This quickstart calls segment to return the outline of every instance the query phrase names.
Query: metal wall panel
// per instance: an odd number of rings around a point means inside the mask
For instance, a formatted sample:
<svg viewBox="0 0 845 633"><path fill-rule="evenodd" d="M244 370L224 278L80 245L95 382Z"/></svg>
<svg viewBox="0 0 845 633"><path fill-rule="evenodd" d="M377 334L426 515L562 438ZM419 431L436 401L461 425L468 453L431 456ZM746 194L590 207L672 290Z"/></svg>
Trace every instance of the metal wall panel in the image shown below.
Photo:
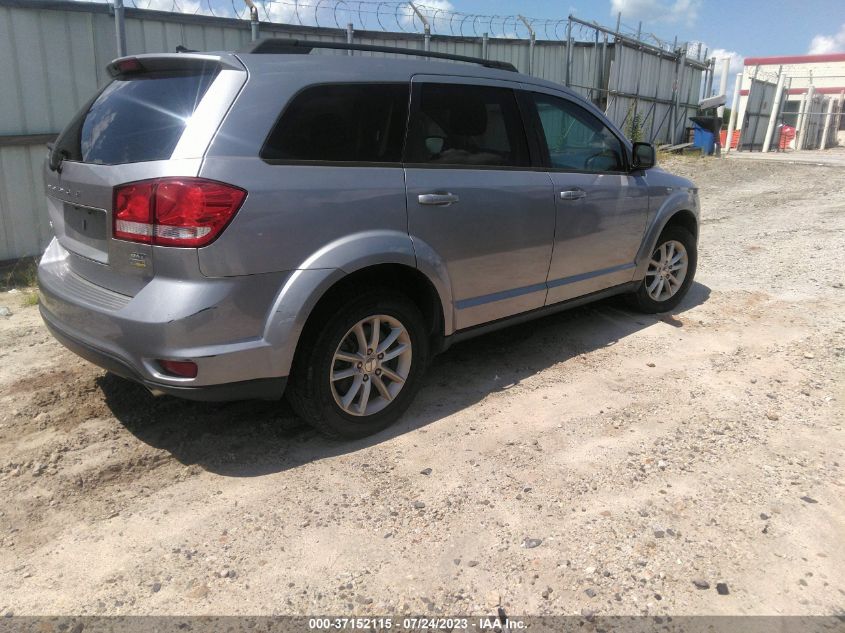
<svg viewBox="0 0 845 633"><path fill-rule="evenodd" d="M608 89L607 116L628 133L631 118L636 115L640 117L641 135L643 140L658 143L665 142L672 143L683 141L683 133L689 125L689 118L697 112L697 98L703 71L692 63L684 63L679 72L679 60L667 54L659 55L623 44L614 46ZM674 91L677 78L677 93Z"/></svg>
<svg viewBox="0 0 845 633"><path fill-rule="evenodd" d="M775 83L756 79L751 79L749 95L744 113L738 149L752 151L762 149L774 99L777 87Z"/></svg>
<svg viewBox="0 0 845 633"><path fill-rule="evenodd" d="M46 147L41 146L12 146L0 147L0 261L37 254L43 251L52 236L44 200L43 162L46 155Z"/></svg>
<svg viewBox="0 0 845 633"><path fill-rule="evenodd" d="M104 67L116 56L114 20L106 4L53 0L0 0L0 136L57 134L73 115L109 79ZM573 89L607 110L609 118L624 129L627 114L636 106L646 136L662 140L682 132L691 106L683 105L675 122L669 121L671 106L653 100L671 101L678 64L669 52L659 56L651 48L642 53L628 44L606 43L603 34L601 40L573 41L568 81ZM50 236L43 194L42 166L45 153L43 138L29 145L0 145L0 261L42 252ZM249 21L165 12L126 9L126 33L128 53L173 52L178 44L198 50L238 50L250 41ZM512 63L518 69L549 80L564 84L567 77L567 41L536 41L531 60L529 40L489 38L488 58ZM261 23L261 37L292 37L345 43L347 35L344 29ZM424 36L419 33L393 33L377 31L355 31L355 43L424 49ZM482 56L482 37L433 35L430 50L477 57ZM688 104L687 93L700 84L701 70L685 65L681 83L682 103ZM343 51L314 51L319 54L347 54ZM639 81L640 99L625 96L636 93Z"/></svg>

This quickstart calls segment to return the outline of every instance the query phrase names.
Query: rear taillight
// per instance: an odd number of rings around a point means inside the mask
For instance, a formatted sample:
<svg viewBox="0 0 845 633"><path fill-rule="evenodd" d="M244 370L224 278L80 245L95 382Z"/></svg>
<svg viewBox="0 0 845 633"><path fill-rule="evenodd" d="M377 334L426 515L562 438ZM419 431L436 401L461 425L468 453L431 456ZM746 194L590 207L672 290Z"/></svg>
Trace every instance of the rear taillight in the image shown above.
<svg viewBox="0 0 845 633"><path fill-rule="evenodd" d="M114 238L119 239L167 246L196 247L207 245L217 237L231 220L244 201L246 194L245 190L223 183L197 178L162 178L131 183L115 188L113 214Z"/></svg>

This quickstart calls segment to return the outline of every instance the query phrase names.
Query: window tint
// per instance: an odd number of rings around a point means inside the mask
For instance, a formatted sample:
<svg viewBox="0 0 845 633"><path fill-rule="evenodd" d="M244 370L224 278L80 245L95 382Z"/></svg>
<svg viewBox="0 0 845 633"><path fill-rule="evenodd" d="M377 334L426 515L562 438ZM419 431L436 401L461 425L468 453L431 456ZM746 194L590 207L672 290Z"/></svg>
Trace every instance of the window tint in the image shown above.
<svg viewBox="0 0 845 633"><path fill-rule="evenodd" d="M529 166L529 158L526 140L514 93L511 89L455 84L422 84L419 93L419 103L415 106L411 121L406 162L457 165Z"/></svg>
<svg viewBox="0 0 845 633"><path fill-rule="evenodd" d="M299 93L291 102L270 134L261 153L261 158L273 160L400 163L407 118L409 84L347 84L314 86Z"/></svg>
<svg viewBox="0 0 845 633"><path fill-rule="evenodd" d="M624 171L623 148L621 142L599 119L584 109L566 100L534 92L533 98L536 105L546 144L548 148L551 167L576 171L597 172Z"/></svg>
<svg viewBox="0 0 845 633"><path fill-rule="evenodd" d="M88 109L78 115L57 140L56 150L61 150L69 160L101 164L118 164L167 159L171 156L191 116L217 74L217 67L203 71L146 73L112 81L93 101Z"/></svg>

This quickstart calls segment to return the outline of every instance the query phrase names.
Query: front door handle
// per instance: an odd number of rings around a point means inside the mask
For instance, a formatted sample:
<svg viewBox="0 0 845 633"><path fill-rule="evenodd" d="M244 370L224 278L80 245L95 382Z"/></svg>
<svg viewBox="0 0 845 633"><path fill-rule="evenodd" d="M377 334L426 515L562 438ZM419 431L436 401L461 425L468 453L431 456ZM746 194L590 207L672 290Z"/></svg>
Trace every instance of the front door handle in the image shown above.
<svg viewBox="0 0 845 633"><path fill-rule="evenodd" d="M560 200L575 200L585 198L587 194L583 189L575 189L565 190L560 192Z"/></svg>
<svg viewBox="0 0 845 633"><path fill-rule="evenodd" d="M426 194L420 194L418 198L419 205L447 206L459 202L459 196L451 193L428 193Z"/></svg>

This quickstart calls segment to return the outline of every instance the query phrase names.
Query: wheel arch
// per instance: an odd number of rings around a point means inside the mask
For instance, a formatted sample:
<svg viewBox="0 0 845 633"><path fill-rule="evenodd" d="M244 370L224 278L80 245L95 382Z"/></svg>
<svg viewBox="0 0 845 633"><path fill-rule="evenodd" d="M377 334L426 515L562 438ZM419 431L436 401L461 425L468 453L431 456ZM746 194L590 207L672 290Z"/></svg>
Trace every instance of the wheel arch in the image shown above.
<svg viewBox="0 0 845 633"><path fill-rule="evenodd" d="M699 223L697 215L690 209L683 207L659 213L650 226L637 256L637 265L635 279L640 280L645 276L649 259L661 234L670 226L679 226L691 232L697 244L699 233Z"/></svg>
<svg viewBox="0 0 845 633"><path fill-rule="evenodd" d="M307 326L311 327L341 298L350 294L357 287L382 285L404 294L417 304L429 327L433 349L439 349L445 335L451 333L452 319L452 307L450 285L437 275L438 263L426 255L418 258L414 249L415 245L407 234L392 232L381 231L345 238L310 257L301 268L292 272L277 296L265 329L264 338L269 344L279 350L277 370L280 375L288 375Z"/></svg>

